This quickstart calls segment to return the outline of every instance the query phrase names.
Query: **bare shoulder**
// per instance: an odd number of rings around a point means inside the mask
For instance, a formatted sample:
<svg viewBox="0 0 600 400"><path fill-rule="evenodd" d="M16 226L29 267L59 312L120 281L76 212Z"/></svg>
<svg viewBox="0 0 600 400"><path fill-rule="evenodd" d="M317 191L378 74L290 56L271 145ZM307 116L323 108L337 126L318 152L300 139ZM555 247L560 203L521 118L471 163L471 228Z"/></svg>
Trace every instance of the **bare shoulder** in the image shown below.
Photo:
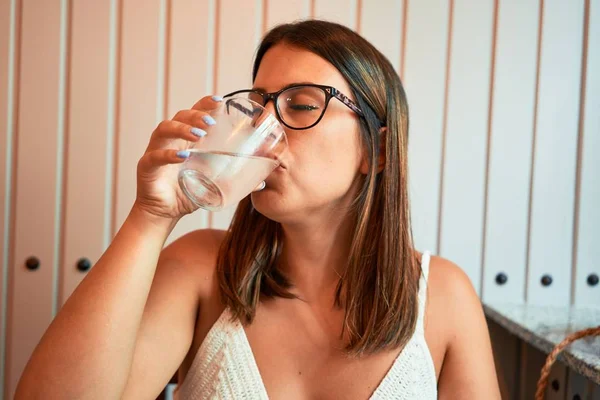
<svg viewBox="0 0 600 400"><path fill-rule="evenodd" d="M436 328L437 333L442 335L445 339L444 347L447 349L457 333L457 330L463 329L474 324L480 324L483 313L480 300L467 274L454 262L439 256L431 256L428 284L426 322Z"/></svg>
<svg viewBox="0 0 600 400"><path fill-rule="evenodd" d="M209 255L216 255L226 233L225 231L210 229L203 229L190 232L180 237L164 248L161 254L161 258L180 261L192 259L196 261L202 261L208 258Z"/></svg>
<svg viewBox="0 0 600 400"><path fill-rule="evenodd" d="M488 330L480 299L469 277L458 265L442 257L431 256L428 283L426 318L426 338L431 351L439 380L438 385L440 398L499 398L497 382Z"/></svg>
<svg viewBox="0 0 600 400"><path fill-rule="evenodd" d="M219 250L226 233L225 231L209 229L203 229L190 232L177 239L163 249L160 256L157 274L176 274L189 283L194 285L201 294L207 294L211 292L216 278L216 263Z"/></svg>
<svg viewBox="0 0 600 400"><path fill-rule="evenodd" d="M475 290L468 276L458 265L451 261L442 257L436 256L431 256L429 277L428 282L429 289L428 298L433 304L438 304L438 300L442 300L446 307L452 306L465 307L465 302L479 304L479 299Z"/></svg>
<svg viewBox="0 0 600 400"><path fill-rule="evenodd" d="M437 377L439 377L445 357L455 332L454 327L457 323L455 319L457 314L463 311L461 303L473 303L477 301L477 297L468 278L459 266L447 259L437 256L430 256L425 317L425 334L427 343L434 362Z"/></svg>

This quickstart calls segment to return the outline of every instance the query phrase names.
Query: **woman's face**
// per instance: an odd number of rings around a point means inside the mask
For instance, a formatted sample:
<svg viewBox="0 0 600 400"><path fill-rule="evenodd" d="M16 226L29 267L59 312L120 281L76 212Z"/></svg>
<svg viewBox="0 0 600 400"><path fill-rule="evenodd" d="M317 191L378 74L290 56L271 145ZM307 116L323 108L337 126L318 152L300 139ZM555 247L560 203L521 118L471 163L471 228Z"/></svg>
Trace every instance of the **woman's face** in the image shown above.
<svg viewBox="0 0 600 400"><path fill-rule="evenodd" d="M282 157L282 167L277 168L267 179L265 189L252 194L252 201L255 208L265 216L281 223L298 222L316 212L328 210L335 211L348 206L355 195L362 159L359 130L359 117L351 110L335 98L332 98L322 119L316 126L306 130L295 130L285 127L289 146L288 150ZM267 51L262 60L253 87L266 92L275 92L290 84L307 82L335 87L349 97L353 97L350 88L339 71L327 61L311 52L284 44L278 44ZM275 113L273 102L269 102L266 107L270 112Z"/></svg>

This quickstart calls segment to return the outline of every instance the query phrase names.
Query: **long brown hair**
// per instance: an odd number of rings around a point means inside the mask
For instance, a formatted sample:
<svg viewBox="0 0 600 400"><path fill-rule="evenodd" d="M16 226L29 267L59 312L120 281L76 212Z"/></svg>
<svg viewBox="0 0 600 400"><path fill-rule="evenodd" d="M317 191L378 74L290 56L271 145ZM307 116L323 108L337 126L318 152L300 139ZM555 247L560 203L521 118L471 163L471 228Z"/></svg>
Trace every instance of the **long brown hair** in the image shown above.
<svg viewBox="0 0 600 400"><path fill-rule="evenodd" d="M409 211L407 157L409 118L405 93L399 77L390 63L376 48L358 34L339 24L316 20L309 20L274 27L263 39L257 51L253 69L254 80L263 57L270 48L281 43L307 50L325 59L337 68L349 84L355 98L365 115L360 121L363 150L369 161L370 169L353 204L353 217L356 222L345 274L338 284L335 299L336 305L345 308L344 331L349 339L346 350L349 354L360 355L404 346L414 332L418 311L418 286L420 267L412 240ZM217 265L223 303L244 323L251 323L261 296L294 298L290 292L291 284L277 267L284 241L280 224L267 218L255 210L248 196L238 206L218 256ZM378 174L377 165L382 138L385 151L385 167Z"/></svg>

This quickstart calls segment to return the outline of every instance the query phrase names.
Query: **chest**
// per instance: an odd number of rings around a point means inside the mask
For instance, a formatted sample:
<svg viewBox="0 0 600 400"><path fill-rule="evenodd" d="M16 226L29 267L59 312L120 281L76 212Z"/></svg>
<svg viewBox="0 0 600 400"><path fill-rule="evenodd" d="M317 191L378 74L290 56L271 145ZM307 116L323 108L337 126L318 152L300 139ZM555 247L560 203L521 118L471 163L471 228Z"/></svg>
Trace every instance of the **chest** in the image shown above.
<svg viewBox="0 0 600 400"><path fill-rule="evenodd" d="M383 392L395 399L424 398L419 391L425 382L431 387L429 392L434 392L443 359L442 337L435 324L428 324L425 337L421 334L413 337L403 349L392 350L358 358L347 356L343 349L347 342L341 337L342 315L304 313L302 309L287 310L275 309L274 313L266 307L260 307L252 324L244 326L230 322L228 309L215 308L212 322L207 318L198 320L208 322L197 328L197 335L182 371L185 377L193 361L196 367L190 369L183 386L209 387L238 394L223 398L236 398L243 392L251 398L274 399L369 399L375 393L378 399ZM202 390L188 398L202 398Z"/></svg>
<svg viewBox="0 0 600 400"><path fill-rule="evenodd" d="M243 328L246 339L267 393L270 399L368 399L376 390L395 364L400 353L399 349L385 351L372 355L357 357L348 356L344 349L347 342L341 337L341 321L333 316L330 321L313 321L305 319L283 318L262 313L252 324Z"/></svg>

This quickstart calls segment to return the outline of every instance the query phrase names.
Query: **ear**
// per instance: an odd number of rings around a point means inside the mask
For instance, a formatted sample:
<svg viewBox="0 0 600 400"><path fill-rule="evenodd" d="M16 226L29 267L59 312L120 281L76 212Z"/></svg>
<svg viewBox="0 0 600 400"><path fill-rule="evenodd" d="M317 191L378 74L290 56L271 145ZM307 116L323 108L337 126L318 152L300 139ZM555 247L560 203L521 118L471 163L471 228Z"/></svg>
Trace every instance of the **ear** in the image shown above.
<svg viewBox="0 0 600 400"><path fill-rule="evenodd" d="M380 143L379 154L377 162L377 173L379 173L383 170L385 166L386 142L387 127L382 127L379 131L380 139ZM360 171L364 176L369 172L370 166L367 157L364 157L361 163Z"/></svg>

